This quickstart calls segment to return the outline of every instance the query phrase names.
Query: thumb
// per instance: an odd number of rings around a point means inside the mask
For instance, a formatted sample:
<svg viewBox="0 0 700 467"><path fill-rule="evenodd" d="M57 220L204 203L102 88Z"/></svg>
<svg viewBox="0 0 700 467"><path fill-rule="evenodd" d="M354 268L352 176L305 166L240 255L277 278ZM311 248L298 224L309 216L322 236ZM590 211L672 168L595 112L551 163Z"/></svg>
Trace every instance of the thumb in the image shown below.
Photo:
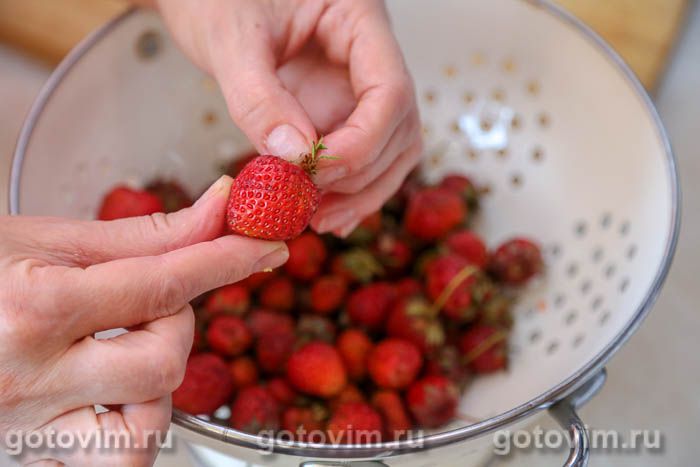
<svg viewBox="0 0 700 467"><path fill-rule="evenodd" d="M305 109L283 84L277 73L277 64L271 46L263 36L248 38L244 41L229 39L213 58L214 73L225 97L231 117L239 128L243 131L261 154L271 154L291 160L308 151L312 141L317 139L316 131Z"/></svg>

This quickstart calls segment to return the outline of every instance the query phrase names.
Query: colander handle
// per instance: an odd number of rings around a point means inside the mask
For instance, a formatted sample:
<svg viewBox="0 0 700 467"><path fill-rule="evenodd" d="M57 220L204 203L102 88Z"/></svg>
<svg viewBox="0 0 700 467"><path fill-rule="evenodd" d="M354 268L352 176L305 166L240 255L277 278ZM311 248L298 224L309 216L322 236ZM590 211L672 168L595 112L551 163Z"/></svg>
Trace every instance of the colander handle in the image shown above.
<svg viewBox="0 0 700 467"><path fill-rule="evenodd" d="M549 411L553 418L564 428L568 430L571 442L571 447L569 456L565 462L564 467L584 467L588 466L590 454L589 438L587 428L577 414L576 410L590 400L602 387L606 379L606 370L603 369L569 396L550 407Z"/></svg>

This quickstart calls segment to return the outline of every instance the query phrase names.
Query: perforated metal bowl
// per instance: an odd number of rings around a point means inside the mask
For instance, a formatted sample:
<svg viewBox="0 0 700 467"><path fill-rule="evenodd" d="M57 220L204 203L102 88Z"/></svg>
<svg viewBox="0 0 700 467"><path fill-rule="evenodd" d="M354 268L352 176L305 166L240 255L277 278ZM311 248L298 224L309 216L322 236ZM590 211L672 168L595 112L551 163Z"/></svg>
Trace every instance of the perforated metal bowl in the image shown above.
<svg viewBox="0 0 700 467"><path fill-rule="evenodd" d="M567 465L585 465L587 454L586 434L574 410L602 385L604 364L632 334L649 311L668 270L679 230L679 187L669 143L654 107L633 74L597 36L568 14L548 2L516 0L394 0L389 3L396 30L417 83L428 149L423 167L428 179L453 171L468 173L489 188L478 230L493 243L518 232L541 240L546 247L547 276L529 289L517 307L508 372L478 379L463 397L460 421L418 441L336 447L288 443L262 443L278 455L263 457L255 451L264 440L178 412L173 419L184 437L254 462L280 465L312 460L380 458L389 465L462 465L483 454L484 434L512 424L529 422L546 407L571 432L575 442ZM155 15L132 11L101 29L75 50L55 72L33 108L20 137L12 172L11 209L14 214L43 214L91 218L104 191L124 179L139 183L157 174L173 175L199 191L214 177L219 163L249 145L243 135L231 124L216 85L184 59Z"/></svg>

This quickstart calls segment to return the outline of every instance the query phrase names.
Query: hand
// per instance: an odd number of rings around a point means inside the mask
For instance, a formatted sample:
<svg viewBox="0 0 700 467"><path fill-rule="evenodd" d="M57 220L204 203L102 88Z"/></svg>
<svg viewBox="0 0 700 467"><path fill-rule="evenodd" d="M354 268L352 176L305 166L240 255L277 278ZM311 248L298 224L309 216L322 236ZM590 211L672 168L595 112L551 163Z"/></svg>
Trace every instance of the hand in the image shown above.
<svg viewBox="0 0 700 467"><path fill-rule="evenodd" d="M399 187L405 177L418 162L422 149L420 125L412 81L392 32L383 2L378 0L191 0L150 0L156 3L179 44L194 62L217 79L227 101L231 116L260 152L292 159L307 151L312 140L318 139L317 129L323 134L330 153L341 157L336 160L323 160L315 181L327 192L311 225L318 231L346 235L366 216L377 210Z"/></svg>
<svg viewBox="0 0 700 467"><path fill-rule="evenodd" d="M170 393L180 385L193 338L193 312L188 301L207 291L242 279L256 271L282 264L289 255L284 244L223 235L225 206L231 179L224 176L191 208L172 214L103 222L70 221L48 218L0 217L0 405L0 441L12 430L39 431L48 429L93 435L100 429L128 434L141 448L111 451L77 449L48 451L40 449L21 459L24 463L42 460L41 465L56 465L56 461L76 465L151 465L157 453L156 439L146 439L149 430L166 434L171 416ZM123 327L132 331L104 341L92 338L94 332ZM110 411L96 415L94 404L110 407Z"/></svg>

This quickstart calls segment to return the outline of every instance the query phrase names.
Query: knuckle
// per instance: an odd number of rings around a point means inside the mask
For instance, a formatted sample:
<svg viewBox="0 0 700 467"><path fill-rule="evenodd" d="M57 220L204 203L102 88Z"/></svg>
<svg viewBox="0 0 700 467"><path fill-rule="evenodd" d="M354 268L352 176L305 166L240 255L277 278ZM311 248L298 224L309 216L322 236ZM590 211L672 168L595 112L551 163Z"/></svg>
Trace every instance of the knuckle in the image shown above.
<svg viewBox="0 0 700 467"><path fill-rule="evenodd" d="M185 282L176 274L172 273L165 273L160 280L157 288L158 292L154 294L155 299L152 305L158 314L162 313L166 316L170 316L187 302Z"/></svg>
<svg viewBox="0 0 700 467"><path fill-rule="evenodd" d="M156 379L155 386L160 393L164 394L169 393L178 388L184 378L186 363L186 357L183 357L179 352L175 352L166 347L164 347L153 353L152 364L154 369L153 374Z"/></svg>

